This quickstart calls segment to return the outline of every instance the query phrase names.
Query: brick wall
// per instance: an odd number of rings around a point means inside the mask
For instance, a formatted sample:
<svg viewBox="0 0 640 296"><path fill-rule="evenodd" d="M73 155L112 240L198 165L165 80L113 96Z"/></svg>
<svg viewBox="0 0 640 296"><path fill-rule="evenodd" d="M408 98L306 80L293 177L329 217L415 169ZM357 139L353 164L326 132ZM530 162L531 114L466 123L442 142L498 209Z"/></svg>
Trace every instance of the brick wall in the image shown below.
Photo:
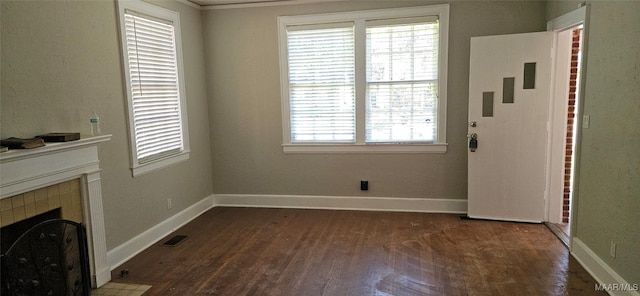
<svg viewBox="0 0 640 296"><path fill-rule="evenodd" d="M568 102L567 129L565 151L565 167L564 180L563 203L563 222L568 224L570 213L571 176L572 166L573 140L574 135L573 135L575 115L579 64L580 40L583 29L575 29L573 32L572 41L572 45L570 77L569 84L570 84Z"/></svg>

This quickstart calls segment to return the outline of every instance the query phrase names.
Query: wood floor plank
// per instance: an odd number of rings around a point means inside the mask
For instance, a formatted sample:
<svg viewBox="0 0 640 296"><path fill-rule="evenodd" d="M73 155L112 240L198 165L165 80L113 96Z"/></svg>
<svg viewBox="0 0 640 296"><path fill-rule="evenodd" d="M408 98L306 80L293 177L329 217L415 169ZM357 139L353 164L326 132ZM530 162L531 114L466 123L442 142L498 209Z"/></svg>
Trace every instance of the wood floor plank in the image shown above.
<svg viewBox="0 0 640 296"><path fill-rule="evenodd" d="M459 219L459 215L414 213L282 209L232 208L213 208L113 271L115 282L146 284L154 286L143 295L395 295L607 295L594 291L595 281L569 254L567 249L544 225ZM188 235L187 239L175 247L162 246L162 242L177 234ZM118 277L121 269L129 269L129 275L124 278Z"/></svg>

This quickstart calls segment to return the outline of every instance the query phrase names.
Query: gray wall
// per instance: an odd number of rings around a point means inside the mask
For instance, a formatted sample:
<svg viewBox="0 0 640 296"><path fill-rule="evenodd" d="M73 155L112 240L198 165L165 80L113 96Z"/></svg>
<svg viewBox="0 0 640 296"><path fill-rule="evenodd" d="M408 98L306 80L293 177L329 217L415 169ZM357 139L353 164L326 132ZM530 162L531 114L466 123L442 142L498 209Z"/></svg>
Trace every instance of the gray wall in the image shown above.
<svg viewBox="0 0 640 296"><path fill-rule="evenodd" d="M640 45L640 1L589 1L591 12L587 27L588 33L586 64L586 78L582 114L590 116L590 128L581 130L577 196L577 217L572 217L575 221L575 235L629 283L640 283L640 227ZM566 3L550 2L547 17L552 18L567 12ZM615 259L609 256L610 241L617 242L617 253Z"/></svg>
<svg viewBox="0 0 640 296"><path fill-rule="evenodd" d="M205 85L204 57L200 11L174 1L153 2L180 12L182 25L187 101L192 153L188 161L157 172L135 178L131 177L122 66L115 1L0 1L1 21L1 137L31 137L43 133L57 131L79 131L86 135L89 131L88 121L93 109L101 117L103 134L113 134L112 140L99 146L107 241L107 248L112 249L198 201L212 194L208 107ZM167 211L166 198L173 198L173 208Z"/></svg>
<svg viewBox="0 0 640 296"><path fill-rule="evenodd" d="M351 1L315 4L203 11L204 34L211 128L214 189L216 194L260 194L405 197L463 199L467 197L467 153L466 142L468 98L469 38L475 36L545 30L545 3L529 1L504 2L452 1L451 6L447 132L449 146L447 154L283 154L282 149L282 127L278 48L277 16L360 10L391 7L427 5L437 3L432 1L384 1L356 2ZM369 179L370 190L363 193L359 188L360 179Z"/></svg>

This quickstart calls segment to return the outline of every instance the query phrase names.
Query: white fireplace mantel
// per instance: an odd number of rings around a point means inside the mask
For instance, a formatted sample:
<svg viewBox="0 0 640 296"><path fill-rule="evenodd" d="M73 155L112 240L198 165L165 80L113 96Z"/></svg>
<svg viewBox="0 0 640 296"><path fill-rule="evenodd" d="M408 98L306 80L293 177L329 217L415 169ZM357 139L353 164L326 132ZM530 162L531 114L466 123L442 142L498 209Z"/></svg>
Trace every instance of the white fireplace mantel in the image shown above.
<svg viewBox="0 0 640 296"><path fill-rule="evenodd" d="M32 149L16 150L0 153L0 200L5 198L74 179L80 179L82 186L83 214L86 226L91 264L92 286L98 287L109 281L111 277L106 255L106 242L99 162L97 144L111 140L111 135L104 135L95 137L85 138L76 141L56 143L46 143L46 146Z"/></svg>

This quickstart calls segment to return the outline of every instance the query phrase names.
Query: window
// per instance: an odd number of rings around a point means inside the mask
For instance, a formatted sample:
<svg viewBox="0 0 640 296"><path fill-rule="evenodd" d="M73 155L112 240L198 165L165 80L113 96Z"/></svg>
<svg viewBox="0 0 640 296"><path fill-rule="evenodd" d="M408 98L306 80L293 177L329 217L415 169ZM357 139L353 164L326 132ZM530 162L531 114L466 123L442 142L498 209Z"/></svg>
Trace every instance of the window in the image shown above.
<svg viewBox="0 0 640 296"><path fill-rule="evenodd" d="M152 171L188 159L189 149L187 127L184 83L182 67L180 25L178 13L143 2L142 1L118 1L124 66L125 71L131 144L132 168L134 176Z"/></svg>
<svg viewBox="0 0 640 296"><path fill-rule="evenodd" d="M355 83L354 30L352 25L343 27L303 29L291 28L288 33L289 57L289 86L291 125L291 137L293 142L353 142L355 138Z"/></svg>
<svg viewBox="0 0 640 296"><path fill-rule="evenodd" d="M284 16L279 18L284 148L284 152L411 152L416 153L429 152L446 153L446 79L448 24L448 5L433 6L301 16Z"/></svg>

